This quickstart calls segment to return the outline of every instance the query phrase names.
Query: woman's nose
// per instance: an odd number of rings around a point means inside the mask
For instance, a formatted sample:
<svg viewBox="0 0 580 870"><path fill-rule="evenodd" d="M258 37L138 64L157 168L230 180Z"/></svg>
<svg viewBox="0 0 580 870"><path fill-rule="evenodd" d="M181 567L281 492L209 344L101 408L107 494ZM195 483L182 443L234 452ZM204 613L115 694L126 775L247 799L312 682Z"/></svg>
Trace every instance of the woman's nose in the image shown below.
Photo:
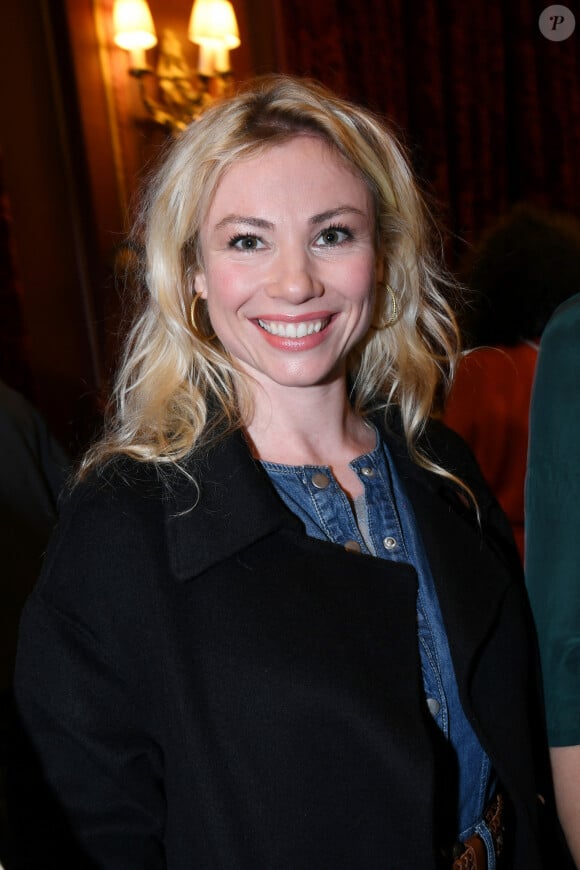
<svg viewBox="0 0 580 870"><path fill-rule="evenodd" d="M324 286L322 281L316 273L316 269L307 256L294 255L280 260L277 264L268 284L268 294L273 298L283 298L294 304L299 304L311 298L320 297L324 291Z"/></svg>

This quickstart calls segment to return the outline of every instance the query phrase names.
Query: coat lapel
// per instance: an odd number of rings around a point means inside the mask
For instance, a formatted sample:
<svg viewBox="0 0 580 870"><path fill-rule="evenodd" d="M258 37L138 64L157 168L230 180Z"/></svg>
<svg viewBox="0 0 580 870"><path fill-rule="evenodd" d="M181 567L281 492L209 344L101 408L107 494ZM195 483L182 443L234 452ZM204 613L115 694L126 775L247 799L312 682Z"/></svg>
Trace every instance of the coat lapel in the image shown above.
<svg viewBox="0 0 580 870"><path fill-rule="evenodd" d="M473 658L489 637L508 587L513 580L513 566L510 560L511 552L507 544L505 553L490 546L489 536L485 534L489 512L497 508L487 489L482 489L480 481L474 479L474 470L471 460L463 462L457 458L466 455L465 448L442 457L437 436L433 443L425 442L422 447L434 458L470 485L476 495L481 515L481 525L475 511L466 501L464 494L454 483L421 468L410 459L403 440L396 436L386 438L403 481L419 527L434 579L458 678L467 681ZM445 446L455 437L447 432L441 443Z"/></svg>

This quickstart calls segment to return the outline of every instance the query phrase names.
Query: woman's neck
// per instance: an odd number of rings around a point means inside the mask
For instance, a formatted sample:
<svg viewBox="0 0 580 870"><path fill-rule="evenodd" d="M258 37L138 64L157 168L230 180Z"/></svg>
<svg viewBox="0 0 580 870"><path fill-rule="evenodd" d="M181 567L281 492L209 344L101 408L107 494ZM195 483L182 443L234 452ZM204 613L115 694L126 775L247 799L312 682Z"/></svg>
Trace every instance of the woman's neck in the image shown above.
<svg viewBox="0 0 580 870"><path fill-rule="evenodd" d="M355 497L362 492L362 485L348 464L356 457L375 448L375 430L355 413L348 399L345 384L333 383L309 388L281 388L264 394L260 392L255 396L253 417L246 427L246 433L256 458L285 465L328 465L341 486L350 496Z"/></svg>

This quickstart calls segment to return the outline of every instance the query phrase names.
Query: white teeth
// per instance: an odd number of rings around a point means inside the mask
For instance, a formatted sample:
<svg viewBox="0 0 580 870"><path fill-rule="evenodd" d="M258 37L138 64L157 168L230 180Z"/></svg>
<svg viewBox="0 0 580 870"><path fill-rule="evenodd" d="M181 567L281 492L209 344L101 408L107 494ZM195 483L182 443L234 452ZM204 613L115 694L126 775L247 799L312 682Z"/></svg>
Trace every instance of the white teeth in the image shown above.
<svg viewBox="0 0 580 870"><path fill-rule="evenodd" d="M320 332L329 322L329 317L323 320L305 321L298 323L287 323L266 321L259 319L258 322L261 327L270 334L288 338L301 338L307 335Z"/></svg>

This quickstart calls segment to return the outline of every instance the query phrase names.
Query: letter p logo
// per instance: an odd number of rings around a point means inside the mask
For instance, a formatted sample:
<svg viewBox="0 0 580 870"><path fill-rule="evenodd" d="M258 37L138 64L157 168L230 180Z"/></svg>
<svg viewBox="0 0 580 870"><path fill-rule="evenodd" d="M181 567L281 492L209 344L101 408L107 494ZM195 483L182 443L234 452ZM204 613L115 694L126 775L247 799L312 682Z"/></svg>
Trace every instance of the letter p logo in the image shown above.
<svg viewBox="0 0 580 870"><path fill-rule="evenodd" d="M542 35L551 41L563 41L569 38L573 33L575 29L575 17L571 10L567 7L562 5L553 5L545 8L539 17L538 25Z"/></svg>

